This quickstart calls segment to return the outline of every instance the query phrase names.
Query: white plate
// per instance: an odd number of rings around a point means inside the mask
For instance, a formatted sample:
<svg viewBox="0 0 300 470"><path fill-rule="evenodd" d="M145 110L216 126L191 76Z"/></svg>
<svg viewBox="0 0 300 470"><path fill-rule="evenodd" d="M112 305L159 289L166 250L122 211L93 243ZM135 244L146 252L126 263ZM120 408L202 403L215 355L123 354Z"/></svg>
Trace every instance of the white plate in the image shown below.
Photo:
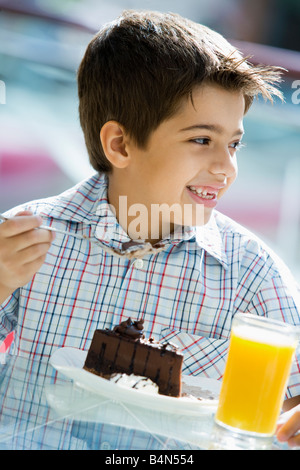
<svg viewBox="0 0 300 470"><path fill-rule="evenodd" d="M55 369L74 381L77 385L91 392L107 397L116 402L122 402L149 409L153 409L160 411L183 414L212 414L216 409L217 403L217 399L206 399L208 395L215 397L218 396L220 385L218 381L210 379L202 379L198 377L187 376L183 376L182 380L190 386L198 388L198 396L203 396L204 398L200 400L183 397L179 398L164 396L165 395L147 393L143 391L127 388L91 373L83 369L84 364L87 352L73 348L66 347L56 350L50 359L50 363Z"/></svg>

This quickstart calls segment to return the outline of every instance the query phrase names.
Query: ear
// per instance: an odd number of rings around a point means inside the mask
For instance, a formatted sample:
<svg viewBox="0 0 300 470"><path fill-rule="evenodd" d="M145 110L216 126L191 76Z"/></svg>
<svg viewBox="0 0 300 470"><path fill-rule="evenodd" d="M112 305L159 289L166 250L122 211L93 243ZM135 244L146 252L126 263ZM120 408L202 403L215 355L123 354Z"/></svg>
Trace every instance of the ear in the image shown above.
<svg viewBox="0 0 300 470"><path fill-rule="evenodd" d="M107 158L114 167L121 168L125 168L129 163L130 158L126 150L126 145L125 141L126 135L124 128L116 121L107 121L103 126L100 132L100 138L103 149L105 154Z"/></svg>

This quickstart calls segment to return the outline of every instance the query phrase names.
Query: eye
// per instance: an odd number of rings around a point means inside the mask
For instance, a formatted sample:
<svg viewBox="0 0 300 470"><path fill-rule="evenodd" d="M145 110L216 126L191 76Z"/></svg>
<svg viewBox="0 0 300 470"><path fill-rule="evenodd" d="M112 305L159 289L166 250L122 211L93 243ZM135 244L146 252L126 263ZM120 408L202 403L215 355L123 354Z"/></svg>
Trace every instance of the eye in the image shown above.
<svg viewBox="0 0 300 470"><path fill-rule="evenodd" d="M208 144L212 141L211 140L210 138L195 138L197 139L192 139L191 142L194 143L198 144L199 145L210 145Z"/></svg>
<svg viewBox="0 0 300 470"><path fill-rule="evenodd" d="M242 141L236 141L229 145L229 147L233 148L234 150L238 150L245 146L244 142L243 144Z"/></svg>

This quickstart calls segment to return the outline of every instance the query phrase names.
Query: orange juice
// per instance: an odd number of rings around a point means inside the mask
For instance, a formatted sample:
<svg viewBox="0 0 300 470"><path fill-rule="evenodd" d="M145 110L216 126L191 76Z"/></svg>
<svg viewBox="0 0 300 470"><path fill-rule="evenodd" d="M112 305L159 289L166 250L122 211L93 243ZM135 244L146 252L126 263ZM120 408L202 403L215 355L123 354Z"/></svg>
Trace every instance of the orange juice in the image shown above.
<svg viewBox="0 0 300 470"><path fill-rule="evenodd" d="M243 431L272 435L275 431L278 418L284 397L293 357L296 347L296 339L279 331L260 329L255 326L240 324L232 329L230 345L220 396L216 417L216 421Z"/></svg>

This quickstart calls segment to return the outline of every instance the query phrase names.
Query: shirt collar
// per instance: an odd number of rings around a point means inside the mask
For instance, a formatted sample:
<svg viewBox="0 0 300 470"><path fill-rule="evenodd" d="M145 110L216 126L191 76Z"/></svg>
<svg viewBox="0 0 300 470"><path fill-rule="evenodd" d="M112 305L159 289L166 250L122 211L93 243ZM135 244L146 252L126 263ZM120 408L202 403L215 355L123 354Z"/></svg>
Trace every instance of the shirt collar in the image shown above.
<svg viewBox="0 0 300 470"><path fill-rule="evenodd" d="M105 195L106 191L106 187L103 183L105 179L105 175L95 174L59 195L44 200L39 214L71 222L77 222L90 225L97 216L96 215L97 208L101 202L103 197L107 199Z"/></svg>
<svg viewBox="0 0 300 470"><path fill-rule="evenodd" d="M104 177L100 196L97 207L95 205L95 209L97 217L97 225L95 233L97 238L107 243L114 245L118 248L121 248L121 244L130 242L131 240L126 231L122 227L117 220L112 206L109 204L107 196L108 183L108 179ZM185 227L183 230L181 226L176 226L174 232L158 243L159 249L164 245L173 244L177 244L182 241L191 239L195 234L192 227ZM137 242L140 243L141 239Z"/></svg>
<svg viewBox="0 0 300 470"><path fill-rule="evenodd" d="M224 240L221 233L217 223L218 212L213 211L212 215L208 223L203 226L195 227L196 243L201 247L208 253L213 257L219 261L226 270L229 266L228 259L224 245Z"/></svg>
<svg viewBox="0 0 300 470"><path fill-rule="evenodd" d="M127 243L131 241L128 235L117 221L114 211L108 201L107 195L108 183L108 177L104 174L96 174L58 196L49 199L40 214L63 220L72 221L94 226L95 228L95 236L104 243L115 248L121 249L123 243ZM202 248L221 263L224 268L228 268L228 261L224 246L223 240L216 219L216 212L213 212L212 216L206 225L198 227L185 227L177 226L172 234L159 242L159 246L174 244L178 244L184 242L195 243L196 248Z"/></svg>

